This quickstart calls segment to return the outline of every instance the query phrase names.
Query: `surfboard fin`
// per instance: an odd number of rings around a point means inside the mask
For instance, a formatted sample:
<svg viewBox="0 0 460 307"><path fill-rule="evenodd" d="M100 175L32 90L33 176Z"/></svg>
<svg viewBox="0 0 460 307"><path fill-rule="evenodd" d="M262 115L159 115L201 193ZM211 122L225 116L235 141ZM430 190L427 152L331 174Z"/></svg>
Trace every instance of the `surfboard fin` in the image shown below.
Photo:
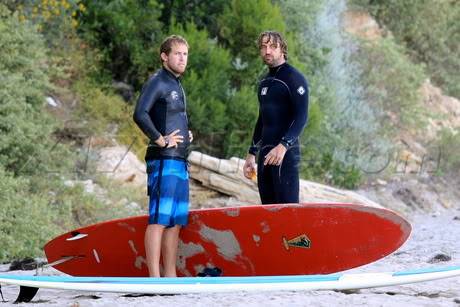
<svg viewBox="0 0 460 307"><path fill-rule="evenodd" d="M24 286L20 286L20 291L15 303L29 302L33 299L37 292L38 292L39 288Z"/></svg>

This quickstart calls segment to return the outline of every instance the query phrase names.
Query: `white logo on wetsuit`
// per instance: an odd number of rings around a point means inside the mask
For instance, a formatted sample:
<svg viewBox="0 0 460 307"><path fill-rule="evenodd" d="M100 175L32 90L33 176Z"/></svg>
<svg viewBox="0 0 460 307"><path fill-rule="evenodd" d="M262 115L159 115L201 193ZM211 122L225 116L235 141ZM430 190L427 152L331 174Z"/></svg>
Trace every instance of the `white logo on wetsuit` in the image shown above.
<svg viewBox="0 0 460 307"><path fill-rule="evenodd" d="M263 87L261 90L261 95L266 95L268 90L268 87Z"/></svg>
<svg viewBox="0 0 460 307"><path fill-rule="evenodd" d="M171 96L173 100L177 100L179 97L178 93L176 91L172 91L171 94Z"/></svg>
<svg viewBox="0 0 460 307"><path fill-rule="evenodd" d="M304 90L303 86L300 86L297 90L297 92L301 95L303 95L305 92L305 88Z"/></svg>

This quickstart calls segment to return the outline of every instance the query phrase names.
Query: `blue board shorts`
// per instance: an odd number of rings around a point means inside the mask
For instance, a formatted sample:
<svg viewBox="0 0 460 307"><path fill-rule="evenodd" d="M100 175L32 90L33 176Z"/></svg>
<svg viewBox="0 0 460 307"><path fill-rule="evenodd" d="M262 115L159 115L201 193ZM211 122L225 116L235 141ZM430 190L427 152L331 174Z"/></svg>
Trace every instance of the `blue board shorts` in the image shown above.
<svg viewBox="0 0 460 307"><path fill-rule="evenodd" d="M187 166L187 162L183 160L169 159L162 159L160 160L151 160L147 161L147 173L148 177L147 187L149 198L149 224L159 224L168 227L172 227L176 225L180 225L184 226L188 223L189 200L189 176Z"/></svg>

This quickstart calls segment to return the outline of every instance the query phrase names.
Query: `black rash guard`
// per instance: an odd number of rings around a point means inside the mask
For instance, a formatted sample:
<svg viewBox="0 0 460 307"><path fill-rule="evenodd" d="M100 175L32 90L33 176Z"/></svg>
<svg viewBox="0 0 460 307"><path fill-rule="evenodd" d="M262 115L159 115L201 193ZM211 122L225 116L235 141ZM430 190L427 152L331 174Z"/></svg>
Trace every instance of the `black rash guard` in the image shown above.
<svg viewBox="0 0 460 307"><path fill-rule="evenodd" d="M145 84L136 105L133 117L134 120L139 127L150 140L145 159L147 160L168 158L187 159L189 143L188 120L186 112L186 99L185 94L179 79L163 67L153 75ZM165 136L178 129L181 131L177 134L183 136L183 143L178 143L178 147L164 148L159 147L154 141L161 136Z"/></svg>
<svg viewBox="0 0 460 307"><path fill-rule="evenodd" d="M269 68L268 74L260 81L258 89L259 109L259 115L254 132L253 137L252 145L249 152L255 155L260 147L267 145L278 145L280 142L288 148L296 144L303 129L307 122L308 114L308 87L307 82L301 73L287 63L283 63L282 65Z"/></svg>
<svg viewBox="0 0 460 307"><path fill-rule="evenodd" d="M254 130L253 139L249 153L256 155L259 151L258 164L258 182L261 199L263 204L274 203L297 203L299 199L299 166L300 158L299 137L307 123L308 115L308 83L301 73L287 63L270 68L268 74L260 81L258 89L259 109L259 116ZM286 147L287 151L281 165L277 166L270 165L264 166L263 162L269 151L280 143Z"/></svg>

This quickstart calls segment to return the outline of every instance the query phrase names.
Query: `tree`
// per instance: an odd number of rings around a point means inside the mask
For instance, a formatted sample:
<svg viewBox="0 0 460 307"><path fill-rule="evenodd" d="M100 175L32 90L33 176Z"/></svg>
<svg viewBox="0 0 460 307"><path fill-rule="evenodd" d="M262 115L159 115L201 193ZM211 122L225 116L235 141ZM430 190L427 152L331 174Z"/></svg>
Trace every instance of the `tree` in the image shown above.
<svg viewBox="0 0 460 307"><path fill-rule="evenodd" d="M217 17L223 9L228 1L224 0L203 1L201 0L162 0L161 3L163 4L162 13L160 19L165 26L165 28L169 28L174 23L185 25L188 21L194 23L199 30L206 29L210 37L214 38L218 36L218 30Z"/></svg>
<svg viewBox="0 0 460 307"><path fill-rule="evenodd" d="M268 0L256 0L252 1L234 0L224 10L222 14L219 18L219 37L226 48L228 48L233 56L233 64L234 70L232 76L233 86L238 88L245 84L256 84L257 78L263 70L263 65L259 57L259 53L256 41L260 33L267 30L275 30L282 33L286 32L286 26L279 7L273 4Z"/></svg>
<svg viewBox="0 0 460 307"><path fill-rule="evenodd" d="M161 12L161 6L154 0L120 0L98 1L86 0L82 2L88 8L80 16L80 30L93 47L98 49L103 53L102 65L111 72L113 79L130 83L139 89L147 73L160 65L158 51L158 47L163 38L162 25L159 19Z"/></svg>
<svg viewBox="0 0 460 307"><path fill-rule="evenodd" d="M225 129L228 121L233 120L228 115L226 111L229 95L229 73L231 69L230 56L229 52L218 45L216 40L210 39L205 29L198 30L194 23L190 22L182 26L174 23L169 32L181 35L188 41L190 47L189 52L188 67L184 77L183 83L187 96L187 108L189 115L190 127L194 132L196 137L194 146L211 154L223 154L223 140Z"/></svg>

